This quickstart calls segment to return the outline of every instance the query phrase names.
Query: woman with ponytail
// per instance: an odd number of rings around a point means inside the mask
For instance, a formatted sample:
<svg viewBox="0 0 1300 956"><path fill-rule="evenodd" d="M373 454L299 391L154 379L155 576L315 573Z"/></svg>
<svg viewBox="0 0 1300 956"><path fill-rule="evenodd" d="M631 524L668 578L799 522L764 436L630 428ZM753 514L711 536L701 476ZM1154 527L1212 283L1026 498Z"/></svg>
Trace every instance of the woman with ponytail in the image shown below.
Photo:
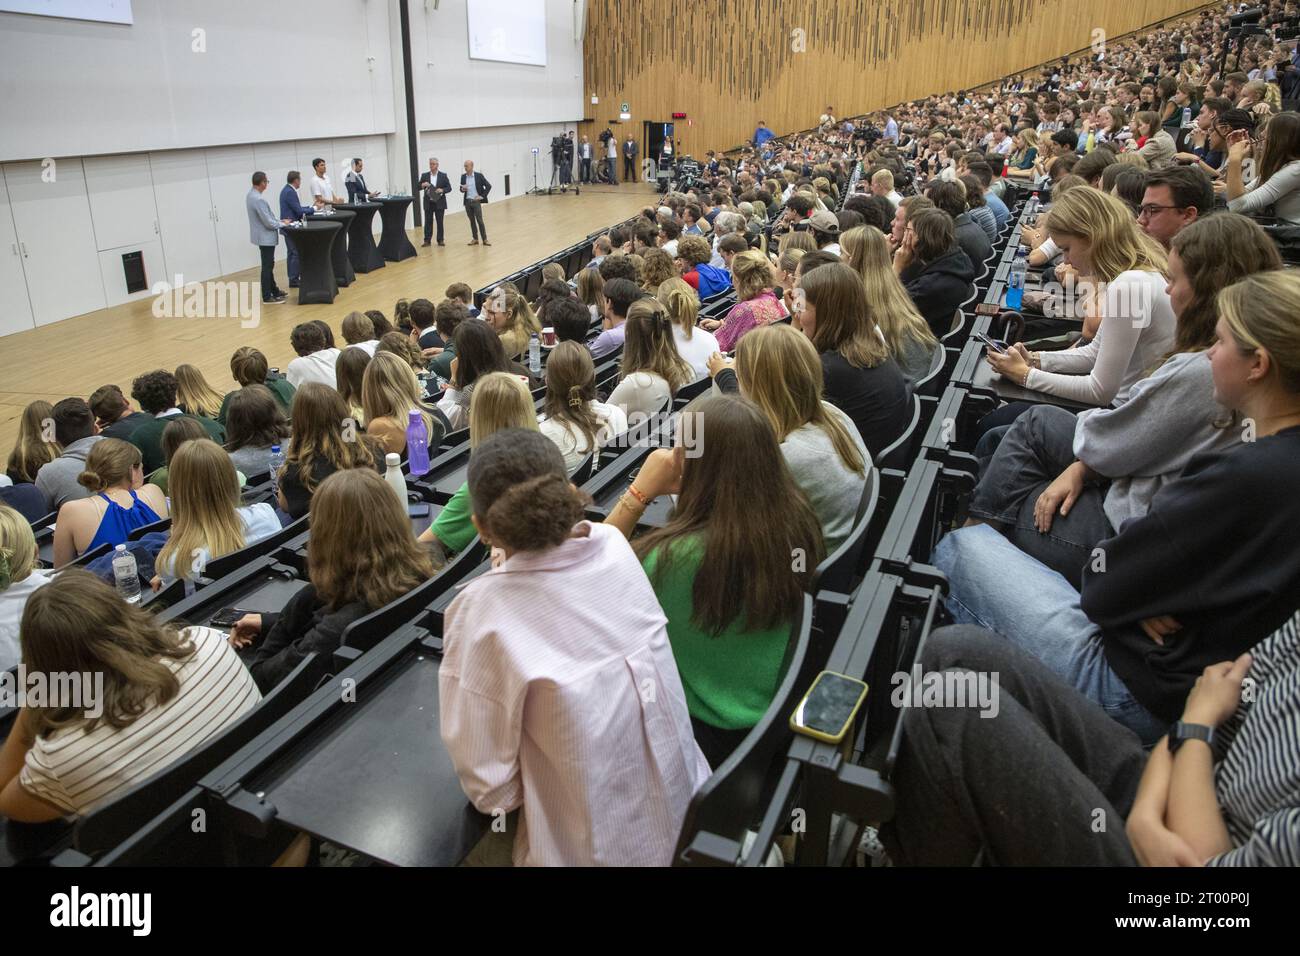
<svg viewBox="0 0 1300 956"><path fill-rule="evenodd" d="M67 502L59 510L54 539L54 559L56 567L60 567L87 551L106 543L112 546L126 542L130 532L142 526L156 522L168 515L168 502L162 490L153 484L145 484L140 450L130 443L117 439L105 438L94 444L86 458L85 468L77 481L91 492L91 497Z"/></svg>
<svg viewBox="0 0 1300 956"><path fill-rule="evenodd" d="M609 397L609 403L622 407L631 425L662 410L681 387L695 380L694 370L678 353L673 337L672 324L663 306L656 299L644 298L636 301L629 307L625 327L625 341L622 359L620 382Z"/></svg>
<svg viewBox="0 0 1300 956"><path fill-rule="evenodd" d="M484 542L504 553L503 563L465 585L447 610L439 678L441 734L468 798L482 813L521 810L512 853L516 865L667 866L691 797L709 776L709 766L693 739L685 694L668 640L663 611L631 547L616 529L583 521L583 499L568 480L562 455L553 442L531 430L509 429L486 438L472 453L467 477L474 524Z"/></svg>
<svg viewBox="0 0 1300 956"><path fill-rule="evenodd" d="M682 278L672 278L660 284L655 293L657 299L664 307L671 321L673 337L679 354L692 368L697 381L708 374L708 358L715 352L720 351L716 337L712 333L697 326L699 303L698 294Z"/></svg>
<svg viewBox="0 0 1300 956"><path fill-rule="evenodd" d="M572 475L587 453L627 430L627 416L620 406L598 402L597 396L594 364L588 349L574 341L560 342L552 352L546 366L547 388L543 415L539 421L540 432L556 444L563 454L567 472Z"/></svg>

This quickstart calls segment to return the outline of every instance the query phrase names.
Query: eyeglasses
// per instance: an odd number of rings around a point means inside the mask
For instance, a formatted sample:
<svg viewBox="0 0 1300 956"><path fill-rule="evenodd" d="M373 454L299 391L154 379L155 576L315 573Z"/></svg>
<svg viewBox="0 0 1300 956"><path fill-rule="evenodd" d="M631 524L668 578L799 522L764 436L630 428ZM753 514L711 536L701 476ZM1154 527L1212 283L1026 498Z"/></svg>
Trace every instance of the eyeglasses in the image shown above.
<svg viewBox="0 0 1300 956"><path fill-rule="evenodd" d="M1174 205L1144 204L1139 209L1139 214L1138 218L1149 218L1157 215L1160 210L1171 210L1185 208Z"/></svg>

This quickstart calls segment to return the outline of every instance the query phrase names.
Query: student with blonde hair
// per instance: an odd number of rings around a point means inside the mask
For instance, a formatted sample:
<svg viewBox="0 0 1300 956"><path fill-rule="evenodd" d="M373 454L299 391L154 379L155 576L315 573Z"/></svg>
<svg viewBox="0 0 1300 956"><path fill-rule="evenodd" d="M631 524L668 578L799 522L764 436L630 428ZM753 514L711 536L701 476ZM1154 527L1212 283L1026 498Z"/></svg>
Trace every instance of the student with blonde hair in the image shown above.
<svg viewBox="0 0 1300 956"><path fill-rule="evenodd" d="M893 270L888 242L881 230L863 226L849 230L841 238L843 261L857 272L863 283L869 313L874 320L890 352L909 384L927 375L940 344Z"/></svg>
<svg viewBox="0 0 1300 956"><path fill-rule="evenodd" d="M177 385L176 396L177 406L182 412L217 422L224 398L214 387L210 385L196 365L182 364L175 369L175 377Z"/></svg>
<svg viewBox="0 0 1300 956"><path fill-rule="evenodd" d="M787 313L772 291L772 276L771 265L763 254L754 249L736 255L731 262L731 271L738 301L722 320L703 319L700 324L706 331L714 331L720 350L731 351L742 336L752 329L780 320Z"/></svg>
<svg viewBox="0 0 1300 956"><path fill-rule="evenodd" d="M586 455L627 429L627 416L621 407L597 400L595 368L589 350L575 342L559 342L549 356L546 368L546 393L543 413L539 420L540 431L557 444L564 457L566 469L572 475Z"/></svg>
<svg viewBox="0 0 1300 956"><path fill-rule="evenodd" d="M205 438L188 441L178 449L169 466L169 485L172 522L167 540L155 559L156 574L151 583L155 591L177 579L191 580L200 575L209 561L237 551L280 530L280 521L271 505L264 502L246 506L241 503L239 480L230 456L212 441Z"/></svg>
<svg viewBox="0 0 1300 956"><path fill-rule="evenodd" d="M657 300L648 297L634 301L628 310L619 383L609 397L610 404L622 407L631 425L663 410L681 387L696 379L692 367L678 354L668 313Z"/></svg>
<svg viewBox="0 0 1300 956"><path fill-rule="evenodd" d="M505 429L539 430L534 404L526 384L515 375L504 372L491 372L478 379L470 405L469 421L470 447L475 448L491 435ZM420 535L419 542L427 544L437 542L445 553L458 553L470 545L477 534L472 522L468 486L466 482L453 496L428 529Z"/></svg>
<svg viewBox="0 0 1300 956"><path fill-rule="evenodd" d="M576 289L579 300L585 305L590 313L592 322L597 321L604 313L603 280L598 269L586 268L579 271L576 282Z"/></svg>
<svg viewBox="0 0 1300 956"><path fill-rule="evenodd" d="M507 358L514 359L525 353L529 346L531 334L540 334L541 326L526 299L516 292L507 292L498 288L484 300L482 314L500 337Z"/></svg>
<svg viewBox="0 0 1300 956"><path fill-rule="evenodd" d="M363 312L357 311L352 311L344 319L341 326L342 335L348 347L354 346L362 349L373 356L378 344L378 340L373 320Z"/></svg>
<svg viewBox="0 0 1300 956"><path fill-rule="evenodd" d="M34 483L38 472L43 465L59 457L63 447L56 441L52 426L54 419L54 409L51 403L39 400L28 404L19 418L18 438L8 460L6 474L15 483Z"/></svg>
<svg viewBox="0 0 1300 956"><path fill-rule="evenodd" d="M656 297L666 310L671 321L673 337L678 353L692 367L696 381L708 374L708 357L720 349L713 333L697 325L699 298L695 290L681 278L673 277L660 284L654 291Z"/></svg>
<svg viewBox="0 0 1300 956"><path fill-rule="evenodd" d="M161 489L144 483L141 453L134 445L117 439L105 438L96 443L87 455L84 470L77 480L92 493L90 497L67 502L59 510L54 539L54 564L59 568L78 556L105 543L113 546L127 542L130 531L158 521L168 515L168 503Z"/></svg>
<svg viewBox="0 0 1300 956"><path fill-rule="evenodd" d="M30 522L14 509L0 504L0 671L7 670L19 662L21 655L19 639L20 623L25 605L33 593L52 579L52 573L38 568L38 550Z"/></svg>
<svg viewBox="0 0 1300 956"><path fill-rule="evenodd" d="M406 432L412 411L418 412L425 424L428 446L435 450L448 429L441 415L424 405L418 380L408 362L389 352L376 352L367 367L363 379L362 396L367 434L375 438L386 453L402 454L406 449Z"/></svg>

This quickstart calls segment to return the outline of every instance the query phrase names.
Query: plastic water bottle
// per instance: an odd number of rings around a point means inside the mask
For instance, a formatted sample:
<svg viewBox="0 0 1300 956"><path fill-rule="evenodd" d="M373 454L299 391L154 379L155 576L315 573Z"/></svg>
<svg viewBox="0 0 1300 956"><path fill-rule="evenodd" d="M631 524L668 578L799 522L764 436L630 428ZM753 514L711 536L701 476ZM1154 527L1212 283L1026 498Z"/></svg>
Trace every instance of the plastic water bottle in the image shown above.
<svg viewBox="0 0 1300 956"><path fill-rule="evenodd" d="M408 424L406 431L409 473L413 477L419 477L429 472L428 438L428 431L421 412L412 408L409 413Z"/></svg>
<svg viewBox="0 0 1300 956"><path fill-rule="evenodd" d="M1036 223L1037 216L1041 203L1039 194L1036 190L1031 196L1026 205L1026 222L1031 225Z"/></svg>
<svg viewBox="0 0 1300 956"><path fill-rule="evenodd" d="M537 333L530 334L529 349L529 369L536 375L541 373L540 340Z"/></svg>
<svg viewBox="0 0 1300 956"><path fill-rule="evenodd" d="M1189 128L1192 124L1192 111L1190 107L1184 107L1182 114L1182 128Z"/></svg>
<svg viewBox="0 0 1300 956"><path fill-rule="evenodd" d="M385 457L386 469L384 477L386 482L393 488L404 508L408 502L406 482L400 468L400 456L396 453L388 453Z"/></svg>
<svg viewBox="0 0 1300 956"><path fill-rule="evenodd" d="M128 603L134 604L140 602L141 590L136 559L124 543L116 546L112 564L117 592Z"/></svg>
<svg viewBox="0 0 1300 956"><path fill-rule="evenodd" d="M1006 300L1006 307L1010 310L1020 311L1022 305L1025 281L1028 265L1024 247L1020 246L1011 267L1007 283Z"/></svg>
<svg viewBox="0 0 1300 956"><path fill-rule="evenodd" d="M269 463L270 483L273 499L278 499L279 487L279 479L278 475L281 468L285 462L285 455L282 453L280 444L272 445Z"/></svg>

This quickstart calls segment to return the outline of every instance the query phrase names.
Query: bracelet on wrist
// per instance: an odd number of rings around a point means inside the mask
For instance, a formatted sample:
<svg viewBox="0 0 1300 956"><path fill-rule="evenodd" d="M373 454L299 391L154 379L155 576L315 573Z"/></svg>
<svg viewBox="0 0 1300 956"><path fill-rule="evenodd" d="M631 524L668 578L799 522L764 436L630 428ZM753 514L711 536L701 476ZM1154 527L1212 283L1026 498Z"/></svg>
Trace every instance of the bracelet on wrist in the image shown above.
<svg viewBox="0 0 1300 956"><path fill-rule="evenodd" d="M640 505L644 510L655 498L647 496L636 488L634 484L627 489L627 494L631 495Z"/></svg>
<svg viewBox="0 0 1300 956"><path fill-rule="evenodd" d="M646 506L641 503L630 495L626 493L620 497L618 503L638 518L645 512Z"/></svg>

